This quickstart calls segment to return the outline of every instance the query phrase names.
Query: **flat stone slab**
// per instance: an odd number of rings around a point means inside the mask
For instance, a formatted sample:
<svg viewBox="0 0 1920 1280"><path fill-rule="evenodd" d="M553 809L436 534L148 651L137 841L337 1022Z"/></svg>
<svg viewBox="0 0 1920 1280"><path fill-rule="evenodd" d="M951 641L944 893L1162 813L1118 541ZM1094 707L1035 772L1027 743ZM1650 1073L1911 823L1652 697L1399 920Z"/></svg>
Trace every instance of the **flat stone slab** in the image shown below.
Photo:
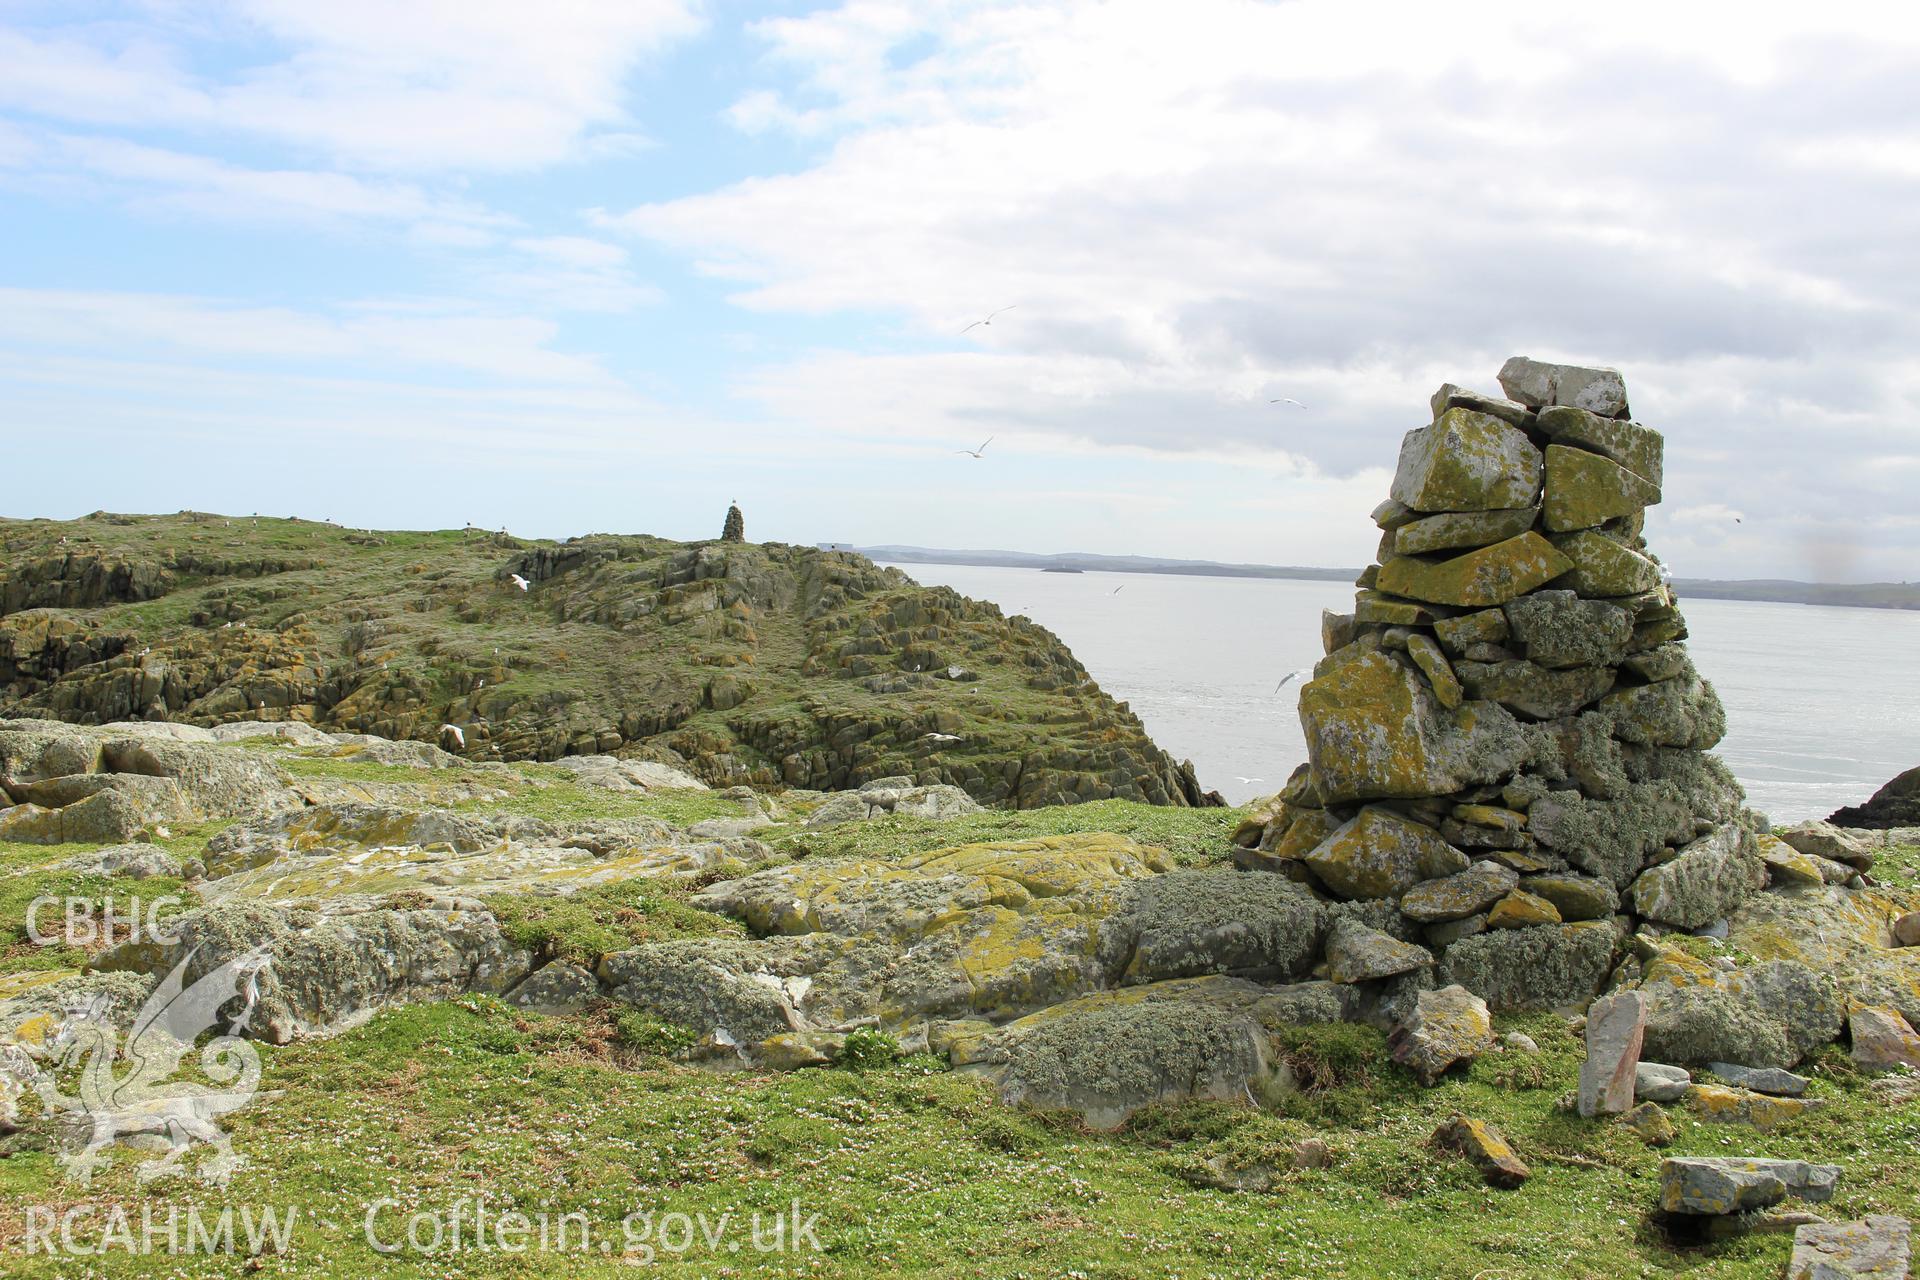
<svg viewBox="0 0 1920 1280"><path fill-rule="evenodd" d="M1587 367L1538 361L1524 356L1513 356L1505 363L1498 374L1498 382L1509 399L1530 408L1539 409L1554 406L1567 406L1587 410L1604 418L1624 418L1629 410L1623 376L1617 370L1601 367Z"/></svg>
<svg viewBox="0 0 1920 1280"><path fill-rule="evenodd" d="M1810 1083L1808 1078L1780 1068L1753 1068L1731 1063L1715 1061L1708 1064L1709 1070L1729 1084L1758 1093L1786 1097L1799 1097L1805 1093Z"/></svg>
<svg viewBox="0 0 1920 1280"><path fill-rule="evenodd" d="M1911 1263L1911 1223L1906 1219L1889 1215L1876 1215L1857 1222L1801 1225L1795 1232L1792 1255L1786 1273L1787 1280L1908 1280Z"/></svg>
<svg viewBox="0 0 1920 1280"><path fill-rule="evenodd" d="M1665 1212L1704 1215L1725 1215L1769 1208L1790 1196L1815 1203L1823 1203L1831 1198L1843 1171L1838 1166L1813 1164L1803 1161L1731 1157L1677 1157L1664 1160L1660 1167L1661 1207Z"/></svg>

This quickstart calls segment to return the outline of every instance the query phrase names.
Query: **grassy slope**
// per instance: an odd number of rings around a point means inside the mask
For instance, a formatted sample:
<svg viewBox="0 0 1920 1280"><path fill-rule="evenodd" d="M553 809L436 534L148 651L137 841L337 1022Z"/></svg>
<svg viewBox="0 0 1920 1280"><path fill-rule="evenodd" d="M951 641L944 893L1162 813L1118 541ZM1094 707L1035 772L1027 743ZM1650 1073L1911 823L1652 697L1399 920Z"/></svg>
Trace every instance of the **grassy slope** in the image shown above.
<svg viewBox="0 0 1920 1280"><path fill-rule="evenodd" d="M632 1274L619 1223L629 1210L740 1215L781 1211L797 1198L818 1220L824 1254L769 1258L751 1253L656 1255L652 1265L673 1275L1227 1276L1474 1277L1777 1276L1789 1243L1776 1235L1679 1253L1664 1246L1646 1220L1660 1156L1620 1129L1578 1121L1556 1104L1575 1084L1580 1047L1553 1017L1511 1020L1541 1043L1542 1056L1493 1055L1429 1091L1386 1062L1379 1035L1353 1027L1295 1035L1289 1049L1305 1076L1330 1082L1300 1096L1279 1116L1211 1102L1147 1110L1117 1135L1090 1134L1071 1119L1005 1109L975 1082L923 1057L871 1070L717 1075L648 1056L610 1009L566 1020L523 1015L489 999L391 1010L339 1038L265 1049L266 1087L280 1092L234 1118L228 1128L251 1163L223 1192L177 1182L139 1190L125 1151L88 1197L99 1204L304 1205L289 1252L260 1260L261 1275L502 1276ZM1848 1170L1830 1216L1912 1211L1920 1196L1920 1104L1889 1105L1868 1092L1836 1049L1817 1062L1815 1091L1834 1105L1774 1135L1694 1122L1676 1108L1679 1154L1753 1153L1835 1161ZM614 1252L565 1259L472 1252L446 1258L383 1258L367 1249L358 1224L368 1202L390 1194L412 1208L440 1208L484 1192L496 1210L584 1212ZM788 837L789 853L884 856L967 838L1126 828L1192 862L1217 853L1236 812L1180 813L1118 803L1028 814L990 814L946 826L895 820ZM77 1198L48 1153L26 1149L0 1161L0 1249L13 1276L78 1275L74 1260L24 1259L16 1252L26 1204L65 1206ZM1501 1125L1536 1172L1519 1192L1490 1192L1465 1165L1427 1150L1427 1135L1456 1109ZM618 900L592 902L554 936L591 946L605 929L671 937L725 925L657 892L647 911ZM1279 1159L1303 1136L1320 1135L1336 1154L1331 1169L1292 1172L1268 1195L1198 1189L1180 1175L1210 1156L1240 1164ZM97 1271L111 1276L240 1275L246 1261L114 1257ZM505 807L557 814L589 800L562 787L517 790ZM0 857L16 873L72 851L11 846ZM1890 878L1920 878L1920 847L1889 855ZM155 884L91 878L93 892L152 892ZM21 896L0 894L0 922L17 926ZM629 800L626 812L660 812L662 801ZM176 838L183 852L205 839L204 830ZM6 968L32 961L11 948Z"/></svg>
<svg viewBox="0 0 1920 1280"><path fill-rule="evenodd" d="M984 605L967 605L923 645L936 659L931 669L963 664L980 678L874 692L836 668L802 670L818 633L834 645L881 626L863 656L876 675L920 672L926 659L901 652L892 607L919 601L946 608L936 595L855 555L750 543L726 551L740 561L736 577L661 588L673 561L692 545L643 536L594 536L577 547L599 557L521 592L504 575L552 544L472 531L359 531L308 521L182 515L96 516L76 521L0 521L0 569L39 579L65 556L172 569L172 588L154 599L61 611L111 637L127 636L126 656L66 675L61 684L18 698L18 713L39 714L64 686L86 711L113 693L111 675L150 646L149 666L171 665L194 695L170 713L199 723L290 714L332 727L438 741L442 722L491 725L492 746L472 734L473 754L543 759L624 744L687 757L697 769L730 757L739 781L840 787L894 772L944 776L988 799L1003 800L997 780L1011 763L1054 755L1066 771L1104 769L1072 757L1122 744L1129 770L1170 768L1136 721L1095 686L1048 631ZM821 749L828 724L864 726L833 745L859 757L854 778L782 778L782 753ZM719 710L705 700L709 682L720 676L745 683L745 702ZM1036 687L1036 672L1061 680L1059 687ZM936 725L960 741L927 740Z"/></svg>

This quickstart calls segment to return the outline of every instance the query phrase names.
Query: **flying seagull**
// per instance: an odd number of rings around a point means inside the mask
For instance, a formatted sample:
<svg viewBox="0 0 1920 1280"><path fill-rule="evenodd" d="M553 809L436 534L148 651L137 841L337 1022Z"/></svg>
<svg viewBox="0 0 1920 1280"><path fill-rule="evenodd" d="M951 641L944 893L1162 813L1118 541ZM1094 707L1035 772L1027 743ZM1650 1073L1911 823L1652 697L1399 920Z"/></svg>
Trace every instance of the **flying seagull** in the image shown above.
<svg viewBox="0 0 1920 1280"><path fill-rule="evenodd" d="M936 732L931 732L923 736L924 740L940 742L954 742L965 741L962 736Z"/></svg>
<svg viewBox="0 0 1920 1280"><path fill-rule="evenodd" d="M1253 783L1264 781L1264 778L1254 777L1245 777L1236 775L1237 781L1244 785L1249 785Z"/></svg>
<svg viewBox="0 0 1920 1280"><path fill-rule="evenodd" d="M523 592L529 591L529 581L520 575L516 573L510 575L510 579L515 586Z"/></svg>
<svg viewBox="0 0 1920 1280"><path fill-rule="evenodd" d="M954 451L957 454L965 454L979 460L988 446L990 445L995 437L989 437L978 449L974 450L963 449Z"/></svg>
<svg viewBox="0 0 1920 1280"><path fill-rule="evenodd" d="M1111 594L1117 594L1124 589L1124 584L1116 586Z"/></svg>
<svg viewBox="0 0 1920 1280"><path fill-rule="evenodd" d="M1289 397L1281 397L1269 401L1269 403L1284 403L1291 404L1304 410L1308 407L1304 403Z"/></svg>
<svg viewBox="0 0 1920 1280"><path fill-rule="evenodd" d="M983 319L977 320L964 327L960 332L964 334L974 327L983 326L990 326L992 319L1006 311L1014 309L1019 304L1012 304L992 312Z"/></svg>
<svg viewBox="0 0 1920 1280"><path fill-rule="evenodd" d="M442 725L442 734L451 736L460 749L464 749L465 745L464 732L457 726L449 723Z"/></svg>
<svg viewBox="0 0 1920 1280"><path fill-rule="evenodd" d="M1302 669L1288 673L1276 686L1274 692L1276 696L1285 685L1294 680L1308 674L1308 669Z"/></svg>

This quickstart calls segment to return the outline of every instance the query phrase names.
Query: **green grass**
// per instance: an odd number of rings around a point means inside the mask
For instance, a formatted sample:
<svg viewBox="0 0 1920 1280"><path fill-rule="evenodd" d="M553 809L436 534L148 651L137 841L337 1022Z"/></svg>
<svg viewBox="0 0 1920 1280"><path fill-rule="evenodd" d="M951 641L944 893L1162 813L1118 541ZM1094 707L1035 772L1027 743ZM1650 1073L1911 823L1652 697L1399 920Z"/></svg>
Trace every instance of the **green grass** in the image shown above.
<svg viewBox="0 0 1920 1280"><path fill-rule="evenodd" d="M1083 833L1113 832L1165 850L1179 865L1202 865L1219 862L1229 855L1229 836L1246 811L1238 809L1175 809L1121 801L1101 801L1018 812L994 810L944 821L905 817L890 817L843 824L818 830L802 829L759 833L777 848L796 857L891 859L959 844Z"/></svg>
<svg viewBox="0 0 1920 1280"><path fill-rule="evenodd" d="M620 1223L631 1209L708 1215L784 1212L796 1198L817 1223L824 1252L781 1259L702 1251L656 1256L651 1268L667 1275L1337 1277L1432 1280L1472 1277L1776 1277L1789 1240L1771 1235L1684 1251L1668 1248L1648 1219L1660 1155L1617 1126L1580 1120L1558 1104L1578 1073L1578 1043L1551 1017L1517 1021L1544 1049L1521 1073L1512 1054L1493 1055L1429 1090L1388 1062L1380 1036L1360 1028L1291 1042L1289 1055L1338 1067L1345 1077L1318 1081L1278 1115L1215 1102L1147 1109L1118 1134L1090 1133L1070 1117L1005 1109L980 1084L925 1057L780 1075L712 1073L660 1060L660 1028L619 1024L604 1010L565 1020L519 1014L492 1000L470 999L385 1012L347 1036L266 1050L267 1085L282 1092L232 1120L236 1148L253 1161L224 1191L173 1182L140 1192L132 1176L138 1153L120 1152L89 1198L100 1203L303 1206L288 1253L262 1258L258 1275L375 1277L629 1275ZM1696 1122L1676 1108L1678 1154L1749 1153L1835 1160L1848 1170L1830 1216L1911 1211L1920 1183L1910 1152L1920 1137L1920 1105L1884 1106L1832 1055L1816 1065L1816 1090L1832 1107L1774 1136ZM443 1207L484 1191L497 1211L581 1212L614 1253L564 1258L483 1254L383 1258L365 1245L360 1229L368 1204L391 1194L410 1207ZM1429 1148L1430 1133L1457 1110L1499 1125L1533 1167L1534 1178L1518 1192L1490 1191L1464 1163ZM0 1162L0 1249L15 1248L25 1206L70 1201L51 1155L27 1150ZM244 1259L112 1258L100 1273L115 1276L244 1275ZM1204 1163L1274 1169L1273 1191L1239 1194L1193 1185ZM35 1278L74 1274L73 1263L12 1253L9 1274ZM1333 1151L1329 1169L1292 1169L1292 1145L1313 1135Z"/></svg>
<svg viewBox="0 0 1920 1280"><path fill-rule="evenodd" d="M731 919L686 904L686 887L651 881L630 881L588 888L564 898L501 894L484 900L512 942L535 952L542 960L561 959L591 969L601 956L648 942L715 936L744 936L744 929Z"/></svg>

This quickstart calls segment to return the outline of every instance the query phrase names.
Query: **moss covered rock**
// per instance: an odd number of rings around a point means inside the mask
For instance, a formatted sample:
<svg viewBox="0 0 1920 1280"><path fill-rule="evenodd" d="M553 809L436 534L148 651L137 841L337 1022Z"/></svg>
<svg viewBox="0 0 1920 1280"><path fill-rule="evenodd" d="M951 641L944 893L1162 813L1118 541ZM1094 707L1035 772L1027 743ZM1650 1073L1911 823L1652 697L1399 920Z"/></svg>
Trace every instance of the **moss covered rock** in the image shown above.
<svg viewBox="0 0 1920 1280"><path fill-rule="evenodd" d="M1403 441L1390 496L1397 502L1416 512L1450 512L1524 508L1532 506L1539 490L1543 459L1524 432L1490 415L1454 407L1443 412L1432 426L1409 432Z"/></svg>
<svg viewBox="0 0 1920 1280"><path fill-rule="evenodd" d="M1448 712L1412 666L1391 654L1358 652L1349 648L1324 661L1300 695L1300 712L1317 790L1325 803L1384 798L1441 795L1509 775L1528 754L1529 746L1511 714L1494 704L1472 701Z"/></svg>
<svg viewBox="0 0 1920 1280"><path fill-rule="evenodd" d="M1494 544L1440 560L1397 554L1383 564L1377 581L1380 591L1434 604L1476 609L1500 605L1550 582L1573 568L1575 563L1538 534L1528 531Z"/></svg>
<svg viewBox="0 0 1920 1280"><path fill-rule="evenodd" d="M1546 484L1541 517L1546 530L1557 533L1598 527L1608 521L1635 515L1661 499L1659 488L1627 468L1599 454L1554 443L1545 452Z"/></svg>

